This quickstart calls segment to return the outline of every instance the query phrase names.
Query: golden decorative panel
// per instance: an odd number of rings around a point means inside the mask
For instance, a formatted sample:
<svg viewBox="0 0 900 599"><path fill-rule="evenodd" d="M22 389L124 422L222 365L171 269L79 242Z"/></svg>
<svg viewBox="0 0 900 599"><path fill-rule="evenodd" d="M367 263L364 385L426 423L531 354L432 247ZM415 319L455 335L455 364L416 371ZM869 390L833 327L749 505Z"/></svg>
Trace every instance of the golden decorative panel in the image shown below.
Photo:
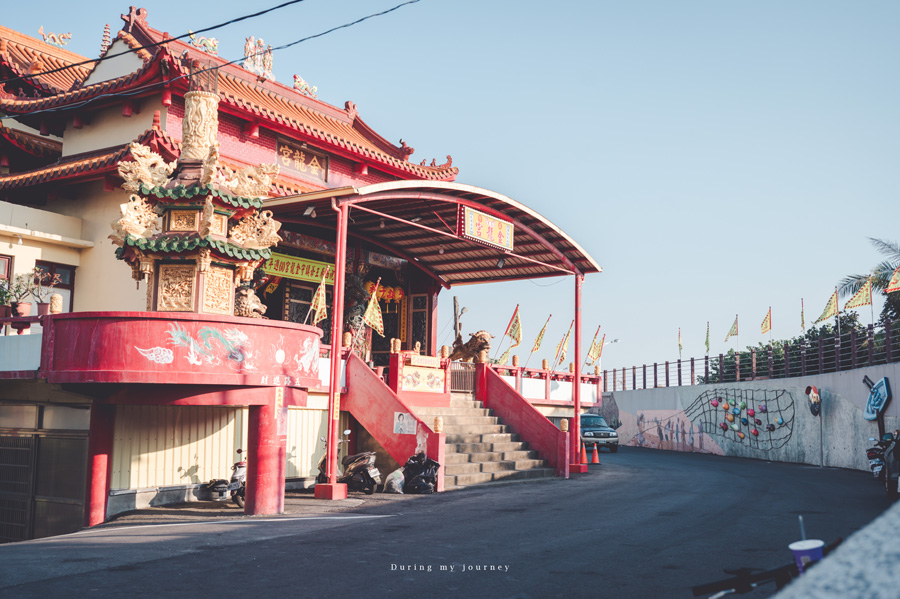
<svg viewBox="0 0 900 599"><path fill-rule="evenodd" d="M169 213L169 231L197 231L199 222L199 212L194 210L174 210Z"/></svg>
<svg viewBox="0 0 900 599"><path fill-rule="evenodd" d="M227 235L227 227L228 217L221 214L214 214L211 220L210 231L211 234L225 236Z"/></svg>
<svg viewBox="0 0 900 599"><path fill-rule="evenodd" d="M231 269L218 266L211 266L205 276L205 280L203 304L203 312L207 313L232 315L233 311L234 287L234 275Z"/></svg>
<svg viewBox="0 0 900 599"><path fill-rule="evenodd" d="M195 266L192 264L188 265L176 264L164 264L159 266L159 277L157 307L157 311L185 311L189 312L194 311Z"/></svg>

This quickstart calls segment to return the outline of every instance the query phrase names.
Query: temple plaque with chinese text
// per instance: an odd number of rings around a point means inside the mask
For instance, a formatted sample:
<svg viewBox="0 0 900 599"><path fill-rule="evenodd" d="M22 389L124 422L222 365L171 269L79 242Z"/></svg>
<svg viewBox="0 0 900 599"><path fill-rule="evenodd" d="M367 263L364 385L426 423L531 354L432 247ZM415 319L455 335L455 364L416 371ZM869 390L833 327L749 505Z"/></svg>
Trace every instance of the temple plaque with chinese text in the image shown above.
<svg viewBox="0 0 900 599"><path fill-rule="evenodd" d="M277 163L283 170L302 175L306 178L316 179L322 182L327 182L328 176L329 161L326 155L311 152L308 148L292 144L278 138L276 143Z"/></svg>

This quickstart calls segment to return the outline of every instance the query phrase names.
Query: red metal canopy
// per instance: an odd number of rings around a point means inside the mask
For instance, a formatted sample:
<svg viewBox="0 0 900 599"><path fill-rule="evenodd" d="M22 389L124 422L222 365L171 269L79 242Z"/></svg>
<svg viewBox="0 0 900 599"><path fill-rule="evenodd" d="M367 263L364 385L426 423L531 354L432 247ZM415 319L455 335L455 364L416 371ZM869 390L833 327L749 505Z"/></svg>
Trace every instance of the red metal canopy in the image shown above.
<svg viewBox="0 0 900 599"><path fill-rule="evenodd" d="M516 280L573 274L582 275L602 271L595 260L567 235L538 213L504 195L478 187L452 182L406 180L364 186L338 188L268 200L264 206L272 210L280 221L320 227L334 231L336 226L336 213L332 208L332 202L350 205L349 234L372 243L414 263L444 286ZM513 249L509 250L457 236L457 220L461 205L513 224L514 232Z"/></svg>

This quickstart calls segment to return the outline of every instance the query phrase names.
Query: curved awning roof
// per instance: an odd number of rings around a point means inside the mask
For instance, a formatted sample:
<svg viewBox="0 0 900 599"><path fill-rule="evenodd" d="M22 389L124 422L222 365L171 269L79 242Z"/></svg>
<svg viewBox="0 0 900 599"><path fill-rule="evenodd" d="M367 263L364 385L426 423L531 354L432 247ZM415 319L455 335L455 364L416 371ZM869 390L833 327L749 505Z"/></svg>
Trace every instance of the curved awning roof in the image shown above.
<svg viewBox="0 0 900 599"><path fill-rule="evenodd" d="M474 186L451 182L409 180L376 184L360 187L346 187L268 200L264 206L272 210L278 220L287 223L298 223L335 230L337 214L332 203L350 204L349 234L380 247L414 263L444 286L527 279L574 274L596 273L602 270L593 258L571 238L540 214L502 194ZM487 219L495 226L510 223L514 231L512 248L508 249L457 235L457 222L464 209L474 210L498 220Z"/></svg>

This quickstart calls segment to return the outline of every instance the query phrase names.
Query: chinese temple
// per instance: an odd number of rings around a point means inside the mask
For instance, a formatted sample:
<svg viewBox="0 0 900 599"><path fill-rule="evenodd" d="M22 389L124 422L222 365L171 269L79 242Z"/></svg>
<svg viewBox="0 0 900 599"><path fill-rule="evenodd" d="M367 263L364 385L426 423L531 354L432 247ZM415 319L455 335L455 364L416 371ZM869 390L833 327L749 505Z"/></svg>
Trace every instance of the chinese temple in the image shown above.
<svg viewBox="0 0 900 599"><path fill-rule="evenodd" d="M375 449L383 473L423 450L443 464L437 490L492 480L527 469L567 477L579 429L560 431L546 416L579 413L584 392L599 402L599 380L507 367L467 366L473 398L498 415L482 430L460 430L447 409L458 404L450 352L437 346L437 306L440 293L456 285L571 275L575 281L575 363L580 359L580 282L600 267L579 245L544 217L501 193L459 183L453 161L413 160L414 148L389 142L362 119L352 101L333 107L297 74L291 87L274 80L272 50L260 39L246 38L243 62L232 64L217 55L217 40L193 36L182 42L149 25L147 9L131 7L116 35L105 35L95 60L67 51L60 36L32 37L0 26L0 286L11 287L32 271L55 277L55 309L45 316L37 303L15 317L0 313L0 464L0 542L46 536L100 523L116 513L151 505L205 499L205 482L227 476L240 448L248 453L247 514L280 513L286 488L312 487L327 434L327 483L316 486L317 498L346 497L346 487L336 482L337 432L349 428L351 449ZM523 379L539 379L547 399L539 407L522 398ZM478 436L494 465L475 461L461 449ZM375 332L365 316L375 305L382 329ZM396 428L396 414L411 416L412 430ZM504 436L505 447L489 447L484 435ZM315 300L321 285L325 308Z"/></svg>

